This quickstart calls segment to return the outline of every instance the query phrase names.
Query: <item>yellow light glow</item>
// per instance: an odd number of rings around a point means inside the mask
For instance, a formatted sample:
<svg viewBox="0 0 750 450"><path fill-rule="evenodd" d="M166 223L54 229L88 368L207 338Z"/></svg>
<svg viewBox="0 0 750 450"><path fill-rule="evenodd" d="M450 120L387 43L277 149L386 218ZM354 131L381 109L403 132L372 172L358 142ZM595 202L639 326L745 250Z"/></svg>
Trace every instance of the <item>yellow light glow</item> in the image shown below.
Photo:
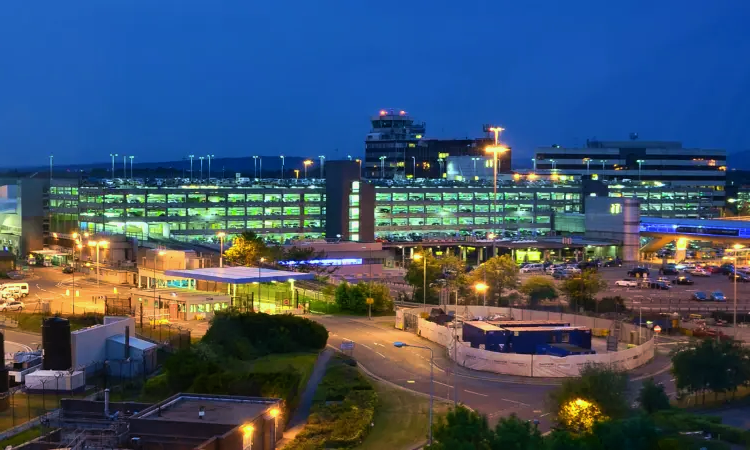
<svg viewBox="0 0 750 450"><path fill-rule="evenodd" d="M493 240L495 238L495 234L493 233L489 233L487 237L489 238L487 239Z"/></svg>
<svg viewBox="0 0 750 450"><path fill-rule="evenodd" d="M417 261L421 260L423 256L420 254L415 254L414 256L413 254L413 259Z"/></svg>
<svg viewBox="0 0 750 450"><path fill-rule="evenodd" d="M261 263L266 261L266 258L262 257L261 256L260 261Z"/></svg>
<svg viewBox="0 0 750 450"><path fill-rule="evenodd" d="M108 245L108 241L102 240L98 242L98 245L101 246L106 246Z"/></svg>
<svg viewBox="0 0 750 450"><path fill-rule="evenodd" d="M78 238L78 234L79 233L76 232L72 233L72 235L73 239L77 239Z"/></svg>
<svg viewBox="0 0 750 450"><path fill-rule="evenodd" d="M736 251L737 250L744 248L744 246L740 244L734 244L733 247Z"/></svg>
<svg viewBox="0 0 750 450"><path fill-rule="evenodd" d="M217 237L218 237L222 238L226 236L226 233L224 232L219 232L218 234L217 232Z"/></svg>
<svg viewBox="0 0 750 450"><path fill-rule="evenodd" d="M96 242L92 241L88 241L87 244L89 247L93 247L96 246Z"/></svg>
<svg viewBox="0 0 750 450"><path fill-rule="evenodd" d="M528 178L529 180L533 180L537 179L538 176L534 173L530 173L529 175L528 173Z"/></svg>
<svg viewBox="0 0 750 450"><path fill-rule="evenodd" d="M83 248L83 245L79 243L78 245L77 243L77 247L79 250Z"/></svg>
<svg viewBox="0 0 750 450"><path fill-rule="evenodd" d="M563 406L558 414L558 418L565 424L567 428L575 432L586 432L590 431L596 422L603 421L609 419L601 411L598 406L588 401L581 399L576 399L567 403Z"/></svg>
<svg viewBox="0 0 750 450"><path fill-rule="evenodd" d="M309 160L306 160L302 163L306 166L309 166L313 164L313 161Z"/></svg>
<svg viewBox="0 0 750 450"><path fill-rule="evenodd" d="M88 238L89 237L89 233L88 232L84 232L84 237Z"/></svg>
<svg viewBox="0 0 750 450"><path fill-rule="evenodd" d="M58 238L58 234L57 233L53 233L53 238L57 239Z"/></svg>
<svg viewBox="0 0 750 450"><path fill-rule="evenodd" d="M385 110L381 110L379 114L381 115L379 116L383 116L387 114Z"/></svg>
<svg viewBox="0 0 750 450"><path fill-rule="evenodd" d="M682 251L687 250L688 240L685 238L678 238L676 242L676 249Z"/></svg>
<svg viewBox="0 0 750 450"><path fill-rule="evenodd" d="M492 153L501 154L507 152L509 149L507 147L499 145L500 146L488 146L484 149L486 153Z"/></svg>
<svg viewBox="0 0 750 450"><path fill-rule="evenodd" d="M241 431L242 429L243 434L248 435L253 433L254 432L254 428L253 425L249 424L241 426Z"/></svg>
<svg viewBox="0 0 750 450"><path fill-rule="evenodd" d="M481 283L477 283L474 285L474 289L478 292L483 292L487 290L488 288L488 286L484 283L479 282Z"/></svg>
<svg viewBox="0 0 750 450"><path fill-rule="evenodd" d="M280 412L279 409L275 408L273 408L272 410L271 408L270 415L275 418L279 415Z"/></svg>
<svg viewBox="0 0 750 450"><path fill-rule="evenodd" d="M556 173L552 173L554 174L551 174L550 178L552 179L550 180L556 181L560 178L559 177Z"/></svg>
<svg viewBox="0 0 750 450"><path fill-rule="evenodd" d="M167 252L162 250L163 251L159 251L158 254L159 256L163 256L167 254Z"/></svg>
<svg viewBox="0 0 750 450"><path fill-rule="evenodd" d="M513 175L514 180L520 180L521 176L521 175L517 173Z"/></svg>

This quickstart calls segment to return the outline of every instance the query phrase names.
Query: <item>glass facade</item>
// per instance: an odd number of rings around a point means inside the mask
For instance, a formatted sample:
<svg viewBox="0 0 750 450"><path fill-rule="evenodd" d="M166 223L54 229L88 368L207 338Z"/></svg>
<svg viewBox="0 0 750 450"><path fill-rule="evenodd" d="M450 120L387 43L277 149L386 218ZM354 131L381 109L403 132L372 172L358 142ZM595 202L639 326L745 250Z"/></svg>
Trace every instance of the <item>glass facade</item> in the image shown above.
<svg viewBox="0 0 750 450"><path fill-rule="evenodd" d="M682 186L650 181L638 182L611 182L607 184L608 193L609 197L626 198L637 198L640 203L641 216L650 217L677 218L698 218L703 219L720 218L725 204L725 191L714 186Z"/></svg>

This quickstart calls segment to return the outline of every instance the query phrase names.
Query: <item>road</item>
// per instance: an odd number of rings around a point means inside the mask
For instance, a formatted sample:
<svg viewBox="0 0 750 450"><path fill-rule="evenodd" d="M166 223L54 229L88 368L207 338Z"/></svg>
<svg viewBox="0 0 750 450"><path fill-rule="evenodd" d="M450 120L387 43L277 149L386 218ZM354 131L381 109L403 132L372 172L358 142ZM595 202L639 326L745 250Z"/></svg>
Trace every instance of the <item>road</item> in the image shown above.
<svg viewBox="0 0 750 450"><path fill-rule="evenodd" d="M502 417L515 413L522 419L531 420L538 419L542 430L550 429L552 422L546 403L549 393L561 384L561 379L531 378L505 376L469 370L462 367L456 367L447 356L443 347L408 332L397 330L392 327L392 319L388 322L379 320L369 321L361 319L326 316L314 317L330 331L329 344L339 349L343 341L355 341L354 350L350 352L366 369L379 377L403 387L426 394L430 393L430 354L428 350L408 347L395 348L393 342L398 341L427 347L433 350L435 356L434 387L436 396L453 402L455 392L458 401L488 416L492 424ZM641 381L639 377L668 367L669 344L661 347L659 356L651 363L631 375L634 379L631 391L636 394ZM664 382L668 392L675 391L668 370L653 377L659 382Z"/></svg>

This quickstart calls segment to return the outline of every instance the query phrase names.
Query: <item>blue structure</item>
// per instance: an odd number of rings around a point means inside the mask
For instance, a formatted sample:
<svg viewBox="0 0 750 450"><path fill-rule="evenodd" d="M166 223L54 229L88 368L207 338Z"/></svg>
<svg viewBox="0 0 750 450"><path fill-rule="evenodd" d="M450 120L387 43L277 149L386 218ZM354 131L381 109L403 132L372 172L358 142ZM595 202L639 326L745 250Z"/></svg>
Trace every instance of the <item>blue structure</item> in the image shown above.
<svg viewBox="0 0 750 450"><path fill-rule="evenodd" d="M585 349L591 349L591 329L586 327L525 327L521 328L511 328L507 330L512 333L510 337L510 347L509 351L520 354L536 354L538 346L552 344L570 344Z"/></svg>
<svg viewBox="0 0 750 450"><path fill-rule="evenodd" d="M547 344L543 345L537 345L536 354L541 355L547 355L559 357L564 357L574 355L578 355L595 354L596 352L590 349L586 349L569 344Z"/></svg>
<svg viewBox="0 0 750 450"><path fill-rule="evenodd" d="M511 328L518 328L522 327L526 328L535 327L559 327L570 326L569 322L546 320L498 320L494 321L489 321L485 322L499 327L508 329Z"/></svg>
<svg viewBox="0 0 750 450"><path fill-rule="evenodd" d="M503 329L489 323L480 321L463 322L462 334L464 342L469 342L472 348L479 348L484 345L484 349L494 351L508 351L508 339L510 336L510 331Z"/></svg>

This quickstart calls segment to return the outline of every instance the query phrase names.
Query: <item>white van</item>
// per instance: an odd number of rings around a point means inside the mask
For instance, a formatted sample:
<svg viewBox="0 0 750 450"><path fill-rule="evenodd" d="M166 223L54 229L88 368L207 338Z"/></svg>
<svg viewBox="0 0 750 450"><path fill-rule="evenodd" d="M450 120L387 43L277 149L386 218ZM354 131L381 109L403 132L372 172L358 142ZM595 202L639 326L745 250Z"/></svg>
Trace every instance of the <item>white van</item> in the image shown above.
<svg viewBox="0 0 750 450"><path fill-rule="evenodd" d="M527 265L523 267L520 269L520 273L540 273L544 272L544 265L542 264L527 264Z"/></svg>
<svg viewBox="0 0 750 450"><path fill-rule="evenodd" d="M0 292L11 292L15 293L16 292L20 294L20 296L24 297L28 296L29 292L29 284L24 282L25 283L7 283L0 286Z"/></svg>

